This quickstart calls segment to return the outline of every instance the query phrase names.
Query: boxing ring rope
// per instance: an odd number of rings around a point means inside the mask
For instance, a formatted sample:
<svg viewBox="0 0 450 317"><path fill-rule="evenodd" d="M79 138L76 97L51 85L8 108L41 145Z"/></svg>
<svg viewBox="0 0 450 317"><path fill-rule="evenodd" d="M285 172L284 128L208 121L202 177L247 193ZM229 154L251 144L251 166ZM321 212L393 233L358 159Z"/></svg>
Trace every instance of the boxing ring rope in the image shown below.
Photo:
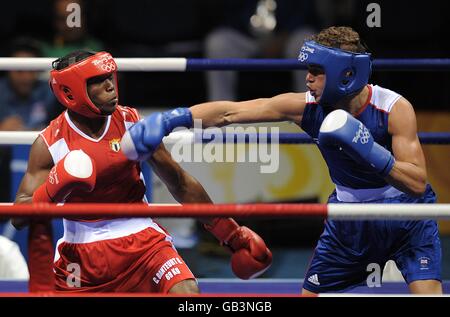
<svg viewBox="0 0 450 317"><path fill-rule="evenodd" d="M47 218L62 217L148 217L227 217L246 218L250 217L271 218L316 217L339 220L418 220L423 219L450 220L450 204L277 204L186 204L182 205L164 204L95 204L88 203L76 204L49 204L43 203L15 205L11 203L0 203L0 217L43 217ZM173 72L223 70L254 71L288 71L305 68L295 59L200 59L178 58L115 58L120 71L146 72L148 71ZM389 71L403 71L407 70L422 71L450 71L450 58L435 58L433 59L374 59L374 70ZM54 58L0 58L0 71L18 70L49 71ZM38 135L37 131L16 132L12 131L0 132L0 144L32 144ZM223 133L222 139L236 143L248 142L272 141L271 135L257 134ZM419 137L422 144L450 144L450 132L419 132ZM279 144L309 144L314 142L306 133L279 133ZM197 140L194 133L186 131L176 132L165 138L165 143L170 143L183 141L191 143ZM120 296L166 297L168 295L150 294L84 294L80 296ZM59 296L54 293L28 293L21 296ZM247 294L226 294L231 297L245 297ZM278 294L255 294L251 295L274 297ZM201 142L210 142L210 139L202 136ZM18 296L15 292L5 296ZM65 298L69 294L62 294Z"/></svg>
<svg viewBox="0 0 450 317"><path fill-rule="evenodd" d="M153 71L180 71L235 70L282 70L303 69L296 59L219 59L177 58L115 58L120 71L138 71L142 72ZM374 70L402 70L411 69L423 71L430 70L450 70L450 58L426 59L374 59ZM51 69L51 63L56 58L21 58L5 57L0 59L0 71L15 70L27 70L42 71ZM0 144L31 144L37 136L37 132L27 131L29 132L0 132ZM419 137L423 144L450 144L450 133L444 132L420 132ZM279 133L279 144L307 144L314 142L306 133ZM165 143L172 143L182 141L192 144L193 134L189 132L179 133L173 133L164 139ZM252 141L259 142L261 136L244 135L234 134L236 135L223 134L223 139L239 143ZM272 141L269 135L262 140ZM202 142L210 142L210 139L202 138Z"/></svg>
<svg viewBox="0 0 450 317"><path fill-rule="evenodd" d="M211 140L211 138L200 134L197 136L194 132L186 131L177 131L164 138L164 143L171 144L178 142L187 143L195 143L199 137L204 144L212 141L217 142L251 143L268 142L272 142L272 134L266 134L260 133L256 134L252 133L222 133L222 139L217 139ZM39 132L37 131L0 131L0 145L5 145L32 144L37 137ZM422 144L446 145L450 144L450 132L419 132L418 135ZM282 132L278 134L278 140L273 143L286 144L310 144L314 143L313 139L305 133L288 133Z"/></svg>
<svg viewBox="0 0 450 317"><path fill-rule="evenodd" d="M173 72L196 71L219 70L251 70L256 71L283 70L287 71L295 69L306 69L295 59L210 59L188 58L115 58L120 71L132 71L145 72L150 71ZM395 70L438 71L446 71L450 70L450 58L428 58L426 59L375 59L373 64L374 70ZM0 71L19 70L46 71L51 70L51 64L56 58L24 58L4 57L0 59Z"/></svg>
<svg viewBox="0 0 450 317"><path fill-rule="evenodd" d="M319 217L337 220L381 220L385 219L398 220L409 220L432 219L439 220L450 219L450 204L365 204L361 203L349 204L285 204L281 203L237 204L186 204L182 205L166 204L120 204L109 203L103 204L95 203L71 203L58 205L45 203L24 204L14 205L10 203L1 203L0 208L0 217L94 217L147 217L234 217L238 218L257 217L263 218L296 217Z"/></svg>

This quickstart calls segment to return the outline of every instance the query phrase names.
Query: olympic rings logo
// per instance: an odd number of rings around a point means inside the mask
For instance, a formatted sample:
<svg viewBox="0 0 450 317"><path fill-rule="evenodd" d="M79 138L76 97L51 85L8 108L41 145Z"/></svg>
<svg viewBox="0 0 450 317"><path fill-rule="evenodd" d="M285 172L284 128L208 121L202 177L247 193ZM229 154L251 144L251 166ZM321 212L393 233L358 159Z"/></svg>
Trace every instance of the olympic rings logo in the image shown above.
<svg viewBox="0 0 450 317"><path fill-rule="evenodd" d="M103 56L98 59L94 60L93 63L95 66L100 67L103 71L107 72L111 72L116 70L116 65L112 57L108 55L107 56Z"/></svg>
<svg viewBox="0 0 450 317"><path fill-rule="evenodd" d="M302 51L301 51L298 57L298 60L301 62L303 62L307 60L309 56L308 55L308 54Z"/></svg>
<svg viewBox="0 0 450 317"><path fill-rule="evenodd" d="M107 63L105 62L101 65L101 69L107 72L110 72L116 70L116 66L114 62L112 61L111 61Z"/></svg>
<svg viewBox="0 0 450 317"><path fill-rule="evenodd" d="M352 142L357 143L360 141L362 145L363 144L367 144L369 141L371 137L371 135L368 129L361 123L359 126L359 128L354 137L352 141Z"/></svg>
<svg viewBox="0 0 450 317"><path fill-rule="evenodd" d="M56 170L56 166L54 166L51 170L48 177L48 180L50 184L59 184L59 181L58 176Z"/></svg>
<svg viewBox="0 0 450 317"><path fill-rule="evenodd" d="M363 134L361 138L361 143L364 144L368 143L371 136L370 133L367 128L364 128L364 130Z"/></svg>

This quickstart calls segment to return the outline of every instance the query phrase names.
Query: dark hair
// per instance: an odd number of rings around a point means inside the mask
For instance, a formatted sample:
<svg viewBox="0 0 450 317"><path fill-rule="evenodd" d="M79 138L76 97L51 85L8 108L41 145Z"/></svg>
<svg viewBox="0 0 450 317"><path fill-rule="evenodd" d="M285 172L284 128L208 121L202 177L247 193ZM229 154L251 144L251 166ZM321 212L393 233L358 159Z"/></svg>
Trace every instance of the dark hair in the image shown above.
<svg viewBox="0 0 450 317"><path fill-rule="evenodd" d="M87 58L96 54L95 52L86 50L76 50L52 62L52 68L56 70L60 70L65 68L71 65L81 61Z"/></svg>
<svg viewBox="0 0 450 317"><path fill-rule="evenodd" d="M362 42L358 33L350 27L341 26L339 27L333 26L323 30L319 33L308 38L322 45L330 47L339 48L348 51L356 53L364 53L368 52L367 46Z"/></svg>
<svg viewBox="0 0 450 317"><path fill-rule="evenodd" d="M9 46L8 51L8 56L12 56L18 52L27 52L37 57L41 57L42 55L41 47L38 41L35 40L31 38L25 37L19 37L12 41Z"/></svg>

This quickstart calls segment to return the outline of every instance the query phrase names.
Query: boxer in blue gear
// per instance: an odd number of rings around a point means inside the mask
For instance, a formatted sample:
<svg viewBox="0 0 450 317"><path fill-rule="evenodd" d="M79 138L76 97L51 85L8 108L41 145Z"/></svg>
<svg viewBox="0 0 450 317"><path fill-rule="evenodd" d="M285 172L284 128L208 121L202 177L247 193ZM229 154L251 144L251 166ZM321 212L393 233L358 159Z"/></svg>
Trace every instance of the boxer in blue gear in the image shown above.
<svg viewBox="0 0 450 317"><path fill-rule="evenodd" d="M299 62L308 67L307 82L308 92L286 93L271 97L237 102L221 101L202 103L189 108L193 119L201 119L203 127L220 127L228 124L285 121L294 122L313 138L327 164L335 189L328 199L329 203L436 203L436 196L427 181L426 162L417 134L417 125L414 109L408 100L393 91L368 83L372 67L371 56L361 42L358 33L348 27L329 27L305 42L300 51ZM302 293L341 292L366 283L373 263L378 263L382 269L390 258L395 261L407 283L411 292L417 294L442 294L441 275L441 246L436 222L431 220L411 221L344 221L326 220L324 231L319 240L305 278Z"/></svg>

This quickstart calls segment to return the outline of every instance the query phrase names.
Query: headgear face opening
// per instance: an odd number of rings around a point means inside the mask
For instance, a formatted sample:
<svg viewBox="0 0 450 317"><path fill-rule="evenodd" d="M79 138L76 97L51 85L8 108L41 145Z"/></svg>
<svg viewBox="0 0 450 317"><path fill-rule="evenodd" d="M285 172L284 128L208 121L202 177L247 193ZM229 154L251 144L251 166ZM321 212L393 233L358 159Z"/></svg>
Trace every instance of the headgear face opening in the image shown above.
<svg viewBox="0 0 450 317"><path fill-rule="evenodd" d="M117 76L117 65L111 55L106 52L99 52L94 55L60 70L53 69L50 73L50 85L55 95L59 102L69 109L82 115L91 118L103 116L100 109L93 103L88 95L87 88L87 83L88 79L95 77L109 74L113 75L115 87L118 95Z"/></svg>
<svg viewBox="0 0 450 317"><path fill-rule="evenodd" d="M372 69L371 53L355 53L336 48L324 46L314 41L306 41L301 48L298 59L302 65L317 65L322 67L326 76L324 89L320 101L321 104L334 105L346 96L352 95L362 89L368 83Z"/></svg>

